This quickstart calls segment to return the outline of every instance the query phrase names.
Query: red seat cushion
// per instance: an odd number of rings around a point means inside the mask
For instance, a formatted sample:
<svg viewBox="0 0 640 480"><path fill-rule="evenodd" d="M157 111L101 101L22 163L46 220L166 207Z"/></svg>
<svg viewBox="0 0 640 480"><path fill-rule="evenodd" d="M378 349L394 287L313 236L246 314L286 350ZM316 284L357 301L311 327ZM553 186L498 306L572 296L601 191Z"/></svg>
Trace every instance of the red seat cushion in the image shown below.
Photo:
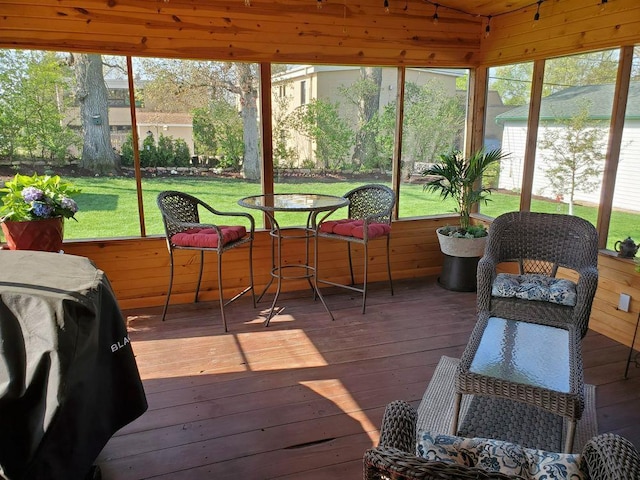
<svg viewBox="0 0 640 480"><path fill-rule="evenodd" d="M320 232L353 237L363 239L364 237L364 220L343 219L341 220L323 222L320 226ZM390 225L381 223L372 223L368 225L368 238L371 239L389 234L391 230Z"/></svg>
<svg viewBox="0 0 640 480"><path fill-rule="evenodd" d="M219 240L216 230L212 228L193 228L183 232L173 235L170 241L177 246L206 248L217 248ZM243 226L220 226L223 237L223 245L240 239L246 235L246 228Z"/></svg>

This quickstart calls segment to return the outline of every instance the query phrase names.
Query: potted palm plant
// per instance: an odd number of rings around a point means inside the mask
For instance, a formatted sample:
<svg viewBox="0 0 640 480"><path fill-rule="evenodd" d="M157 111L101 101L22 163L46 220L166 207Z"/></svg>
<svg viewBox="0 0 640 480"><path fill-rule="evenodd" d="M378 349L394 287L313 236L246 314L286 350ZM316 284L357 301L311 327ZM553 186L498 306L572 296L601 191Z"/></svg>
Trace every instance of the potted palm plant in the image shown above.
<svg viewBox="0 0 640 480"><path fill-rule="evenodd" d="M70 196L76 194L81 191L69 183L61 180L60 176L36 175L31 176L16 174L13 179L5 183L5 188L0 189L2 204L0 208L0 220L5 238L10 250L25 250L60 251L63 239L63 222L65 218L73 218L78 209L76 202Z"/></svg>
<svg viewBox="0 0 640 480"><path fill-rule="evenodd" d="M472 291L476 289L475 283L477 262L484 252L486 241L487 231L484 225L472 225L470 215L473 208L481 201L487 202L492 189L482 186L482 178L489 168L506 156L499 148L488 151L480 149L467 158L458 150L440 156L440 161L423 171L422 175L430 178L424 186L424 190L440 194L443 199L452 198L456 204L455 210L459 217L459 225L440 227L437 232L441 250L446 256L440 280L441 285L452 290Z"/></svg>

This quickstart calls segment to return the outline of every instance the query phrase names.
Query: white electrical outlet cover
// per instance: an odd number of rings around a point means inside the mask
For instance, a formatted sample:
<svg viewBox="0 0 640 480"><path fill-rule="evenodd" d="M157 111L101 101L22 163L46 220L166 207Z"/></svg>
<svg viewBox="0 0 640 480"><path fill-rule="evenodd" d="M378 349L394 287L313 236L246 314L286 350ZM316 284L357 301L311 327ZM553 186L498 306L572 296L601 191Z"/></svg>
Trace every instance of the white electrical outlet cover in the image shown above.
<svg viewBox="0 0 640 480"><path fill-rule="evenodd" d="M619 299L618 310L624 311L627 312L629 311L630 299L631 299L630 295L622 293L621 292Z"/></svg>

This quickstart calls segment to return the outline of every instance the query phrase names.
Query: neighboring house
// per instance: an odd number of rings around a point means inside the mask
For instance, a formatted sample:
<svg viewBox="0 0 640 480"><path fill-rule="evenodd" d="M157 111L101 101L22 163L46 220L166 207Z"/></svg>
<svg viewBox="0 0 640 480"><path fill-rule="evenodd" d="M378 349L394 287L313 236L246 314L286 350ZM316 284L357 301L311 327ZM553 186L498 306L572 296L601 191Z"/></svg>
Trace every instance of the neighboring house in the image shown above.
<svg viewBox="0 0 640 480"><path fill-rule="evenodd" d="M284 113L277 111L283 99L288 113L314 99L320 99L333 103L339 103L341 118L350 118L355 129L355 107L348 104L340 89L351 85L360 79L360 67L354 66L292 65L286 71L272 76L272 106L276 118ZM432 79L439 79L447 92L452 96L456 96L456 79L462 75L462 70L450 69L428 69L406 68L406 81L421 85ZM383 67L380 94L379 112L381 113L386 105L397 100L397 69ZM304 136L294 133L288 143L288 147L295 149L298 157L298 167L306 160L315 164L314 144L312 140Z"/></svg>
<svg viewBox="0 0 640 480"><path fill-rule="evenodd" d="M490 150L501 147L503 134L503 125L495 120L497 116L512 109L514 107L508 105L504 105L499 93L495 90L489 90L487 93L487 111L485 125L485 131L484 144L486 149Z"/></svg>
<svg viewBox="0 0 640 480"><path fill-rule="evenodd" d="M136 103L136 114L139 142L141 147L144 139L151 133L157 142L160 134L175 139L183 139L187 144L191 153L194 152L192 117L190 113L178 113L154 111ZM123 143L131 132L131 117L129 97L129 89L127 80L121 79L105 79L108 92L109 122L111 134L111 143L115 150L119 152ZM79 108L75 107L69 111L70 126L80 129ZM135 84L139 87L144 87L144 81L138 80Z"/></svg>
<svg viewBox="0 0 640 480"><path fill-rule="evenodd" d="M572 87L559 91L542 99L538 137L543 139L547 129L564 128L563 124L557 122L569 119L576 115L585 103L589 106L589 119L603 121L602 126L598 127L602 132L603 153L606 152L615 84ZM640 164L640 82L632 82L630 86L613 203L614 208L636 211L640 211L640 195L637 190L637 175ZM501 164L499 188L518 192L521 188L529 106L523 105L497 116L496 122L504 127L502 141L503 151L511 153ZM545 154L548 158L550 153L538 147L536 154L536 161L533 185L533 194L555 199L555 193L550 190L544 171L546 165ZM600 189L594 192L585 192L578 189L574 199L582 202L598 204L600 200Z"/></svg>

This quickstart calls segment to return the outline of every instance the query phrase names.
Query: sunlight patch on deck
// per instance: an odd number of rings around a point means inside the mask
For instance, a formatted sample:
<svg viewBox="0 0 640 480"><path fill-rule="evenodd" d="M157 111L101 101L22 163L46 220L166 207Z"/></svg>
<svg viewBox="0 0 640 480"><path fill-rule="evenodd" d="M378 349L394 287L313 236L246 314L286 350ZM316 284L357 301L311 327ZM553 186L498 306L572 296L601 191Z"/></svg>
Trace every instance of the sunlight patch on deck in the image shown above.
<svg viewBox="0 0 640 480"><path fill-rule="evenodd" d="M242 352L246 358L248 369L252 371L258 371L318 367L329 365L312 341L302 329L279 330L272 330L266 329L265 331L237 334L238 343Z"/></svg>
<svg viewBox="0 0 640 480"><path fill-rule="evenodd" d="M329 379L325 380L303 381L299 382L320 396L326 398L332 402L342 411L356 421L362 426L362 430L367 433L371 440L373 445L377 444L379 437L376 426L372 423L354 398L340 380L334 379Z"/></svg>

